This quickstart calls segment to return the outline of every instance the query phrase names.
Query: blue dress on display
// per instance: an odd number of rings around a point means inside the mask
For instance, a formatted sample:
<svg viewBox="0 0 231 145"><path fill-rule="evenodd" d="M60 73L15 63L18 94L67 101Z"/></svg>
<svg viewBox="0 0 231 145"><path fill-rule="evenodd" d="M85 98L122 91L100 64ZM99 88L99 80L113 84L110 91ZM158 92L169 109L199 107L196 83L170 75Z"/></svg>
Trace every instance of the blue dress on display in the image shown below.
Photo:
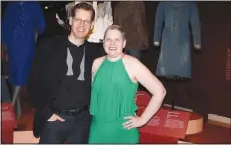
<svg viewBox="0 0 231 145"><path fill-rule="evenodd" d="M161 46L161 50L158 62L156 73L157 76L161 76L168 77L174 76L186 78L191 78L191 67L190 32L190 26L191 26L193 41L194 45L201 46L201 37L199 15L196 3L192 2L174 2L168 1L170 2L160 2L157 8L155 21L154 36L154 43L158 42Z"/></svg>
<svg viewBox="0 0 231 145"><path fill-rule="evenodd" d="M2 43L6 45L8 58L9 70L9 78L10 84L18 86L22 86L26 85L28 76L33 59L34 55L35 47L35 36L36 32L39 34L43 33L45 26L45 22L42 10L38 2L32 1L26 1L22 2L9 2L6 8L2 22Z"/></svg>

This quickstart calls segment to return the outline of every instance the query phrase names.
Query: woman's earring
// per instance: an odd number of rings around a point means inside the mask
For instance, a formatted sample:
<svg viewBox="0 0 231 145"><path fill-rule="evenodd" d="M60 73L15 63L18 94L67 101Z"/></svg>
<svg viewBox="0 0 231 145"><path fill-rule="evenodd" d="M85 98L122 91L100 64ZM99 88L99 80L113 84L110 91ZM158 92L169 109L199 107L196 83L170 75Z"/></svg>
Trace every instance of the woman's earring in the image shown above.
<svg viewBox="0 0 231 145"><path fill-rule="evenodd" d="M125 47L122 52L125 54L126 54L126 52Z"/></svg>

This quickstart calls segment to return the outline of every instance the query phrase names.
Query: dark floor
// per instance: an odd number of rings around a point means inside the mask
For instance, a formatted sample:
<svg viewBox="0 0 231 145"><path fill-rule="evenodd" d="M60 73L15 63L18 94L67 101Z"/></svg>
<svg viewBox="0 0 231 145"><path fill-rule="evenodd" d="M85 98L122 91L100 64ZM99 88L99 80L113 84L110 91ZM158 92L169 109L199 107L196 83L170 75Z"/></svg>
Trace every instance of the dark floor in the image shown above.
<svg viewBox="0 0 231 145"><path fill-rule="evenodd" d="M231 139L230 137L231 135L230 128L220 126L204 122L204 128L202 132L197 134L186 136L184 140L183 141L199 144L202 143L229 143L229 144L231 143ZM21 101L22 103L23 113L22 117L18 120L18 127L16 130L24 131L28 130L32 130L33 114L34 111L33 110L29 103L29 100L25 92L26 92L24 88L23 90L24 90L21 94L22 98Z"/></svg>

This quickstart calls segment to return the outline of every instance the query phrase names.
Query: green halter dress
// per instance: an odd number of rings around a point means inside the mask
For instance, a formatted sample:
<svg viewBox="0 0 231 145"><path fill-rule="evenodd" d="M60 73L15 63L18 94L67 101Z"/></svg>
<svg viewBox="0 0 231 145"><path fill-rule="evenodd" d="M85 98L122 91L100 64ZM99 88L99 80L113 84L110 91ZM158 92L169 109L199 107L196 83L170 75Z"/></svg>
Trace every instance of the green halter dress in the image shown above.
<svg viewBox="0 0 231 145"><path fill-rule="evenodd" d="M134 116L137 109L137 107L134 101L134 97L136 96L136 92L138 87L138 83L133 83L129 77L127 72L124 66L122 58L114 62L112 62L105 58L95 74L92 86L91 100L90 105L90 112L92 116L92 122L90 130L89 139L89 143L139 143L139 136L138 129L134 128L129 130L123 127L123 123L127 121L123 117L130 116Z"/></svg>

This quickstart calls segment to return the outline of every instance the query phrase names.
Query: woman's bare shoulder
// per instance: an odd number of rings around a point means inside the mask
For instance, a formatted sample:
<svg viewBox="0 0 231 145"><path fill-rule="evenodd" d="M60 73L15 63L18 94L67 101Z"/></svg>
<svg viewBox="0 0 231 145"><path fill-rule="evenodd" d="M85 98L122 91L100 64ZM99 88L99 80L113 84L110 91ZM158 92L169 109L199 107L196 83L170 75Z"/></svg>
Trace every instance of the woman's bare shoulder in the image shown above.
<svg viewBox="0 0 231 145"><path fill-rule="evenodd" d="M105 56L101 56L103 57L99 57L94 60L94 63L98 63L102 62L105 58Z"/></svg>
<svg viewBox="0 0 231 145"><path fill-rule="evenodd" d="M93 63L93 66L97 68L99 67L105 58L105 56L101 56L103 57L96 58Z"/></svg>
<svg viewBox="0 0 231 145"><path fill-rule="evenodd" d="M140 63L140 61L136 58L132 56L128 55L125 55L123 60L124 60L125 63L129 65L134 65L138 63Z"/></svg>

